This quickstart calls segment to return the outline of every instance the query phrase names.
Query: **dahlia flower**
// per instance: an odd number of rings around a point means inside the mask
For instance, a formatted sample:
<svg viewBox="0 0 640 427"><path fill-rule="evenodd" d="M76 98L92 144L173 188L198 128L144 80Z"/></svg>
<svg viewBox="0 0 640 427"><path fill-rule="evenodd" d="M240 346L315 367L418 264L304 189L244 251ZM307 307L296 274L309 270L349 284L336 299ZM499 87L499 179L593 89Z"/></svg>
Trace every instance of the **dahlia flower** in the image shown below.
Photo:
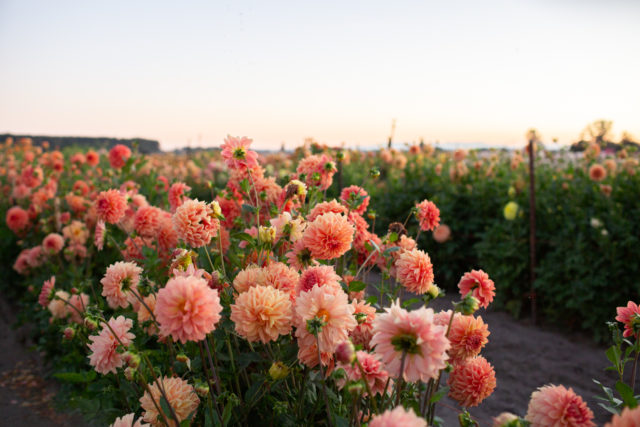
<svg viewBox="0 0 640 427"><path fill-rule="evenodd" d="M489 362L482 356L477 356L454 365L454 368L449 375L448 384L450 388L449 397L455 400L463 407L471 407L476 406L494 392L496 385L495 371Z"/></svg>
<svg viewBox="0 0 640 427"><path fill-rule="evenodd" d="M302 240L305 246L310 250L312 257L325 260L335 259L341 256L349 250L353 241L354 233L354 228L349 222L345 216L329 212L320 216L308 224L303 234Z"/></svg>
<svg viewBox="0 0 640 427"><path fill-rule="evenodd" d="M256 284L263 286L271 286L288 294L290 294L296 289L300 276L296 270L280 262L273 262L261 269L257 277Z"/></svg>
<svg viewBox="0 0 640 427"><path fill-rule="evenodd" d="M258 266L254 264L248 266L237 274L233 281L233 288L239 293L245 292L250 288L257 285L259 278L262 274L262 269Z"/></svg>
<svg viewBox="0 0 640 427"><path fill-rule="evenodd" d="M440 370L445 368L448 357L446 351L451 347L446 335L446 327L434 323L434 313L432 309L423 307L409 312L401 307L399 300L391 304L391 308L385 308L385 313L377 315L373 323L373 336L370 343L371 347L375 347L374 352L380 355L390 374L395 378L400 377L401 360L405 354L405 363L403 376L406 381L421 381L426 382L430 379L435 378Z"/></svg>
<svg viewBox="0 0 640 427"><path fill-rule="evenodd" d="M112 148L109 152L109 161L112 168L116 169L120 169L125 165L127 160L131 157L131 151L126 145L118 144Z"/></svg>
<svg viewBox="0 0 640 427"><path fill-rule="evenodd" d="M525 419L530 422L532 427L562 427L566 426L577 427L592 427L596 425L593 422L594 415L580 396L575 393L571 388L567 389L563 386L548 385L539 388L532 393Z"/></svg>
<svg viewBox="0 0 640 427"><path fill-rule="evenodd" d="M353 343L357 345L362 345L364 349L370 350L370 342L373 335L373 322L376 316L376 309L366 302L359 300L354 300L350 303L354 308L354 316L358 324L350 333L350 337Z"/></svg>
<svg viewBox="0 0 640 427"><path fill-rule="evenodd" d="M142 408L144 410L143 419L155 426L163 425L163 419L168 421L170 427L178 427L179 424L173 419L171 413L165 413L160 405L161 414L156 406L166 394L167 403L171 406L179 422L188 418L191 414L197 410L200 400L195 392L193 387L186 381L180 378L174 377L166 377L158 378L157 382L150 383L149 388L139 400ZM164 393L161 392L158 383L159 382Z"/></svg>
<svg viewBox="0 0 640 427"><path fill-rule="evenodd" d="M458 285L461 294L463 298L471 291L472 296L479 300L480 306L486 309L493 300L495 295L495 286L493 281L489 278L488 274L481 270L473 270L463 275Z"/></svg>
<svg viewBox="0 0 640 427"><path fill-rule="evenodd" d="M369 427L427 427L427 422L423 419L417 416L413 410L414 409L405 410L401 405L392 410L388 410L383 413L374 416L369 423Z"/></svg>
<svg viewBox="0 0 640 427"><path fill-rule="evenodd" d="M399 282L409 291L418 294L428 293L434 286L433 282L434 278L433 267L430 259L427 253L417 249L402 251L395 263L396 275Z"/></svg>
<svg viewBox="0 0 640 427"><path fill-rule="evenodd" d="M448 241L451 235L451 231L449 226L445 224L441 224L433 230L433 237L436 242L441 243Z"/></svg>
<svg viewBox="0 0 640 427"><path fill-rule="evenodd" d="M131 413L117 418L116 419L113 424L110 425L110 427L146 427L151 425L146 423L142 423L141 419L139 419L134 422L135 414Z"/></svg>
<svg viewBox="0 0 640 427"><path fill-rule="evenodd" d="M102 374L106 374L110 372L116 373L118 369L124 364L124 360L121 354L117 350L120 345L129 346L135 336L130 330L133 325L133 321L122 316L108 320L108 326L104 326L98 335L89 336L91 343L87 346L92 352L89 356L90 365L94 367L97 372Z"/></svg>
<svg viewBox="0 0 640 427"><path fill-rule="evenodd" d="M617 307L616 309L617 315L615 319L620 322L624 324L624 331L623 336L627 337L635 335L637 330L640 325L640 307L635 303L629 300L626 307Z"/></svg>
<svg viewBox="0 0 640 427"><path fill-rule="evenodd" d="M439 226L440 219L440 212L436 205L432 201L424 200L415 206L419 223L421 230L426 231L432 230Z"/></svg>
<svg viewBox="0 0 640 427"><path fill-rule="evenodd" d="M252 142L252 140L246 137L239 138L228 135L221 147L221 155L229 169L245 169L258 166L257 153L249 148Z"/></svg>
<svg viewBox="0 0 640 427"><path fill-rule="evenodd" d="M192 189L188 185L182 182L177 182L172 184L168 192L168 198L170 206L171 212L175 213L176 209L183 204L186 199L185 193L189 192Z"/></svg>
<svg viewBox="0 0 640 427"><path fill-rule="evenodd" d="M300 343L309 344L308 336L312 336L315 343L315 338L307 328L307 322L316 318L320 319L323 323L321 330L318 334L319 347L321 352L333 353L337 345L348 339L348 333L356 327L357 323L353 315L354 307L348 303L348 297L341 288L332 286L314 286L310 291L301 293L296 299L294 307L295 313L294 320L296 328L296 336L299 342L300 351L305 351Z"/></svg>
<svg viewBox="0 0 640 427"><path fill-rule="evenodd" d="M180 239L192 247L201 247L209 244L212 238L216 236L219 230L220 226L219 220L213 217L213 212L209 205L203 202L196 200L188 200L178 207L172 219L174 227Z"/></svg>
<svg viewBox="0 0 640 427"><path fill-rule="evenodd" d="M633 409L627 407L622 410L621 414L616 414L612 417L611 422L607 423L604 427L636 427L640 426L640 406Z"/></svg>
<svg viewBox="0 0 640 427"><path fill-rule="evenodd" d="M100 282L103 285L102 296L106 297L108 305L112 308L122 307L126 308L135 297L130 292L137 292L137 287L140 281L140 276L143 270L133 262L125 262L119 261L109 266L106 271L105 275Z"/></svg>
<svg viewBox="0 0 640 427"><path fill-rule="evenodd" d="M460 362L478 355L488 341L487 337L490 333L488 330L488 325L484 323L481 317L476 317L469 315L456 314L452 323L448 338L451 344L451 348L449 349L448 353L453 364Z"/></svg>
<svg viewBox="0 0 640 427"><path fill-rule="evenodd" d="M298 295L302 293L310 291L316 284L318 287L327 286L334 286L340 288L340 276L335 271L332 266L315 266L305 269L300 276L296 288L296 294Z"/></svg>
<svg viewBox="0 0 640 427"><path fill-rule="evenodd" d="M607 176L607 172L605 168L601 165L599 164L593 164L589 169L589 176L591 180L598 182L604 180Z"/></svg>
<svg viewBox="0 0 640 427"><path fill-rule="evenodd" d="M29 215L25 210L18 206L14 206L7 211L6 216L6 221L7 225L14 233L18 233L27 227L29 223Z"/></svg>
<svg viewBox="0 0 640 427"><path fill-rule="evenodd" d="M351 186L344 188L341 193L340 196L341 201L351 209L351 211L355 212L362 215L366 211L369 204L370 198L367 192L362 188L356 185L351 185Z"/></svg>
<svg viewBox="0 0 640 427"><path fill-rule="evenodd" d="M119 190L111 189L100 193L99 193L94 203L95 208L98 219L111 224L117 223L124 217L127 206L127 202L125 197Z"/></svg>
<svg viewBox="0 0 640 427"><path fill-rule="evenodd" d="M55 282L55 276L52 276L49 280L45 280L42 287L39 297L38 301L41 306L46 308L53 295L52 296L52 292L54 288Z"/></svg>
<svg viewBox="0 0 640 427"><path fill-rule="evenodd" d="M138 235L146 237L154 237L157 235L163 219L163 211L155 206L148 205L139 208L136 212L134 218L134 229Z"/></svg>
<svg viewBox="0 0 640 427"><path fill-rule="evenodd" d="M187 277L175 277L170 279L164 288L160 289L157 295L155 314L160 327L161 334L166 336L171 335L174 340L184 343L188 341L199 341L205 338L207 334L214 330L221 317L222 306L217 291L209 288L206 280L192 276Z"/></svg>
<svg viewBox="0 0 640 427"><path fill-rule="evenodd" d="M50 233L44 238L42 242L42 246L45 251L50 254L56 254L60 252L64 246L64 237L57 233Z"/></svg>
<svg viewBox="0 0 640 427"><path fill-rule="evenodd" d="M389 378L389 375L380 359L379 355L368 353L364 351L357 351L356 356L363 369L366 380L373 395L381 394L385 391L385 387ZM346 380L353 381L357 381L362 378L362 374L357 364L350 364L340 364L339 367L343 368L347 374L347 378L338 380L338 386L342 389L346 383ZM387 387L387 391L392 389L391 381ZM362 395L367 396L366 390Z"/></svg>
<svg viewBox="0 0 640 427"><path fill-rule="evenodd" d="M231 318L239 335L251 342L259 341L265 343L277 340L278 336L287 334L291 331L292 311L291 301L288 293L278 290L271 286L254 286L239 295L231 306Z"/></svg>
<svg viewBox="0 0 640 427"><path fill-rule="evenodd" d="M330 212L338 214L342 213L347 214L348 210L346 207L339 203L334 199L319 203L314 206L311 210L307 216L307 221L310 222L314 221L316 218L326 213Z"/></svg>
<svg viewBox="0 0 640 427"><path fill-rule="evenodd" d="M504 412L493 418L493 427L507 427L510 423L519 419L520 418L516 415L508 412Z"/></svg>

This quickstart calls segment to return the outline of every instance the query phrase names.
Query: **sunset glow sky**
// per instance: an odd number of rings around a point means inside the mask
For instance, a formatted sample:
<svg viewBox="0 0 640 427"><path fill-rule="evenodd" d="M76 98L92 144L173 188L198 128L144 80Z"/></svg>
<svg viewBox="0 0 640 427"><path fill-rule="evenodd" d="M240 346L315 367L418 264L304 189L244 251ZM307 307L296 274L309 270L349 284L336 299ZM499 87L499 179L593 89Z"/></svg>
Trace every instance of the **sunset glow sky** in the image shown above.
<svg viewBox="0 0 640 427"><path fill-rule="evenodd" d="M431 141L520 146L527 128L535 127L547 141L556 136L563 145L572 142L589 122L601 118L613 120L616 138L623 129L640 139L640 2L583 0L390 2L364 1L287 2L245 1L206 2L110 1L105 2L0 0L0 132L59 135L157 138L165 149L187 145L219 146L226 134L251 136L259 148L295 147L307 136L331 144L374 146L382 144L389 135L392 119L397 119L395 141Z"/></svg>

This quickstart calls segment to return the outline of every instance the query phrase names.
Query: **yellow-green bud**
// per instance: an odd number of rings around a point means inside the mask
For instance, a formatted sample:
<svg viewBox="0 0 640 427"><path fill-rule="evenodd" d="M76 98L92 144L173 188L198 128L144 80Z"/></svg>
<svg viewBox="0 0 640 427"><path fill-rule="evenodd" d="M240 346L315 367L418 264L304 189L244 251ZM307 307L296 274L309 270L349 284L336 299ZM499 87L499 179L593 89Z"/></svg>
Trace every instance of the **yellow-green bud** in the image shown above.
<svg viewBox="0 0 640 427"><path fill-rule="evenodd" d="M288 376L289 372L289 368L284 364L281 362L274 362L269 369L269 374L270 376L274 381L277 380L283 379Z"/></svg>

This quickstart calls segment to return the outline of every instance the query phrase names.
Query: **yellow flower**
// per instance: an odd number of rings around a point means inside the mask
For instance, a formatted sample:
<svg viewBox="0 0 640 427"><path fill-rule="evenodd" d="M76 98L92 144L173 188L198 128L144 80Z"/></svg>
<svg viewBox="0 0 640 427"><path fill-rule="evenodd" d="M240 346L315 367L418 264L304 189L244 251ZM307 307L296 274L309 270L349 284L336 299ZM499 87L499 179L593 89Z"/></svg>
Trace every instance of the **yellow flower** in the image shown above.
<svg viewBox="0 0 640 427"><path fill-rule="evenodd" d="M505 205L504 210L504 216L507 220L511 221L515 219L518 213L519 209L519 207L517 203L513 201L510 201Z"/></svg>

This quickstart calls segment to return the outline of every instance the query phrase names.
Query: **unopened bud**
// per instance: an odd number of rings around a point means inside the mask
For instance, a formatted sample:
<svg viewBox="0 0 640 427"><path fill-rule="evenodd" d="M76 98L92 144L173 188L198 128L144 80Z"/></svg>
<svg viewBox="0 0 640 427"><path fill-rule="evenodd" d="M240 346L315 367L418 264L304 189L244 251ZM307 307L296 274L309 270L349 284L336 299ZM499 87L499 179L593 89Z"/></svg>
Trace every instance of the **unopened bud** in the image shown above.
<svg viewBox="0 0 640 427"><path fill-rule="evenodd" d="M139 355L130 352L126 352L123 354L123 358L125 362L130 367L135 369L136 368L140 365L140 360L141 360Z"/></svg>
<svg viewBox="0 0 640 427"><path fill-rule="evenodd" d="M188 368L191 369L191 363L190 358L183 353L176 355L176 360L187 365Z"/></svg>
<svg viewBox="0 0 640 427"><path fill-rule="evenodd" d="M361 381L357 381L352 383L347 386L347 391L352 394L355 395L360 395L364 393L365 388Z"/></svg>
<svg viewBox="0 0 640 427"><path fill-rule="evenodd" d="M289 369L284 363L280 362L274 362L269 369L269 374L271 378L275 381L276 380L282 379L288 376L289 372Z"/></svg>
<svg viewBox="0 0 640 427"><path fill-rule="evenodd" d="M72 287L70 291L71 294L78 294L79 292L79 291L76 287Z"/></svg>
<svg viewBox="0 0 640 427"><path fill-rule="evenodd" d="M469 292L460 302L454 303L455 311L461 313L465 315L471 315L479 309L479 300L471 295Z"/></svg>
<svg viewBox="0 0 640 427"><path fill-rule="evenodd" d="M497 427L512 427L522 426L517 415L508 412L504 412L493 419L493 425Z"/></svg>
<svg viewBox="0 0 640 427"><path fill-rule="evenodd" d="M218 218L222 217L222 211L218 201L213 200L209 205L211 207L213 214L216 218Z"/></svg>
<svg viewBox="0 0 640 427"><path fill-rule="evenodd" d="M97 329L98 325L98 323L94 320L88 317L84 319L84 324L86 328L90 331L93 331Z"/></svg>
<svg viewBox="0 0 640 427"><path fill-rule="evenodd" d="M69 341L73 339L75 335L75 331L73 328L69 327L66 327L63 334L64 335L64 339L69 340Z"/></svg>
<svg viewBox="0 0 640 427"><path fill-rule="evenodd" d="M201 382L196 384L195 389L196 392L200 397L205 398L209 393L209 386L206 384Z"/></svg>
<svg viewBox="0 0 640 427"><path fill-rule="evenodd" d="M337 361L343 364L351 364L355 361L356 357L355 349L353 344L350 340L346 340L339 344L336 348L335 353L335 357Z"/></svg>
<svg viewBox="0 0 640 427"><path fill-rule="evenodd" d="M345 156L344 152L341 150L336 153L336 158L339 162L340 161L344 160Z"/></svg>
<svg viewBox="0 0 640 427"><path fill-rule="evenodd" d="M275 239L276 233L276 229L271 226L267 227L261 226L260 225L258 235L259 233L259 241L262 243L272 243Z"/></svg>
<svg viewBox="0 0 640 427"><path fill-rule="evenodd" d="M369 172L369 176L374 179L378 178L380 175L380 170L376 167L372 167Z"/></svg>
<svg viewBox="0 0 640 427"><path fill-rule="evenodd" d="M131 367L127 367L126 369L125 367L124 374L125 378L129 381L134 381L137 370L137 369Z"/></svg>

